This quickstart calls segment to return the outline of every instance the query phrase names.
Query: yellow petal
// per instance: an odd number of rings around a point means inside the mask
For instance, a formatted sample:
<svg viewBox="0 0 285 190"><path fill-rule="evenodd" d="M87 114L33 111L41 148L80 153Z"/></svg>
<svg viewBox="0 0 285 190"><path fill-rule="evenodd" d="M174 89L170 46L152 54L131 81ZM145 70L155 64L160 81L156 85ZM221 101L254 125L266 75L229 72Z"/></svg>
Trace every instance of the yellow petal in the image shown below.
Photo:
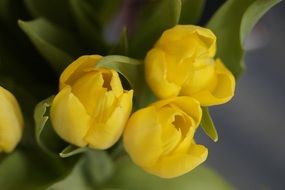
<svg viewBox="0 0 285 190"><path fill-rule="evenodd" d="M13 151L16 146L20 140L22 136L23 129L24 123L20 108L14 96L8 91L2 87L0 85L0 153L1 151L8 152L6 153Z"/></svg>
<svg viewBox="0 0 285 190"><path fill-rule="evenodd" d="M154 105L157 109L162 107L168 104L172 104L177 106L178 107L188 115L194 119L197 124L199 124L202 116L202 111L200 105L200 103L195 99L191 97L185 96L180 96L178 97L172 98L158 101L152 104L153 107Z"/></svg>
<svg viewBox="0 0 285 190"><path fill-rule="evenodd" d="M133 113L128 122L124 132L124 146L126 150L129 154L132 160L138 165L142 167L149 166L157 162L158 159L162 152L161 132L161 128L155 107L151 106L146 108L141 109L134 113Z"/></svg>
<svg viewBox="0 0 285 190"><path fill-rule="evenodd" d="M174 83L167 80L167 72L174 72L172 71L167 71L167 67L165 58L164 54L165 53L158 49L153 49L148 52L148 53L145 59L145 76L148 83L150 87L156 95L157 96L161 98L165 98L174 97L178 95L180 90L180 86L179 86Z"/></svg>
<svg viewBox="0 0 285 190"><path fill-rule="evenodd" d="M197 26L193 25L176 25L176 26L172 28L165 31L164 32L156 44L155 47L165 47L169 46L170 49L172 45L179 47L181 44L183 48L179 48L177 49L184 51L188 51L185 49L189 49L191 50L187 53L193 52L194 54L194 49L198 48L196 53L201 54L201 53L208 56L212 57L215 55L216 51L216 37L211 30ZM205 50L201 51L204 46ZM196 39L196 42L192 41ZM197 52L202 51L199 53Z"/></svg>
<svg viewBox="0 0 285 190"><path fill-rule="evenodd" d="M78 79L81 75L85 73L85 70L86 68L95 67L96 63L103 57L99 55L86 55L80 57L69 65L60 76L60 89L64 88L66 85L70 85L73 84L74 80Z"/></svg>
<svg viewBox="0 0 285 190"><path fill-rule="evenodd" d="M180 142L182 134L181 130L182 129L178 128L183 126L176 126L175 123L178 117L179 118L180 118L182 114L179 111L168 106L167 106L160 108L158 111L158 115L162 130L162 136L161 134L162 143L163 155L165 155L172 151L178 144Z"/></svg>
<svg viewBox="0 0 285 190"><path fill-rule="evenodd" d="M102 122L95 120L91 123L91 127L86 136L85 139L88 143L90 147L95 148L102 149L106 149L110 147L116 143L122 134L123 131L132 109L132 104L133 90L132 90L122 94L122 95L118 101L118 102L110 116L107 117L107 120L103 120ZM109 110L104 110L107 111Z"/></svg>
<svg viewBox="0 0 285 190"><path fill-rule="evenodd" d="M50 112L51 117L52 125L56 132L61 138L70 143L78 146L83 147L87 145L87 143L84 138L89 128L90 117L84 107L78 99L78 98L71 93L71 86L65 86L55 97L52 104Z"/></svg>
<svg viewBox="0 0 285 190"><path fill-rule="evenodd" d="M75 81L73 86L72 87L72 92L80 101L85 108L87 112L90 116L94 115L95 109L99 107L98 104L100 104L105 93L106 93L107 89L103 88L104 80L101 73L92 71L94 72L89 72L85 74L77 80Z"/></svg>
<svg viewBox="0 0 285 190"><path fill-rule="evenodd" d="M186 173L192 170L206 160L208 153L208 149L201 145L197 145L193 142L187 152L183 154L173 154L168 156L162 157L161 158L161 159L157 161L157 163L150 167L148 167L142 168L145 170L155 175L159 176L163 178L172 178L177 177Z"/></svg>
<svg viewBox="0 0 285 190"><path fill-rule="evenodd" d="M202 91L192 95L192 97L196 99L200 102L202 106L209 106L222 104L227 102L234 96L235 86L235 79L234 77L228 69L224 66L222 62L218 59L216 62L215 70L216 76L216 85L214 89L212 91L211 89Z"/></svg>

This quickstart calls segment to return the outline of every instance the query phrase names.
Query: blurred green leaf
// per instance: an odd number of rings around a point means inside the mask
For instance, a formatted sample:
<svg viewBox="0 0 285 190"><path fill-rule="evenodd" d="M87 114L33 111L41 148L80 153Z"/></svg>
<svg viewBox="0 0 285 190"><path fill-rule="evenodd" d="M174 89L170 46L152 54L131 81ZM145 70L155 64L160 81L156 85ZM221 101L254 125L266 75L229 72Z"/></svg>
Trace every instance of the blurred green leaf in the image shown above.
<svg viewBox="0 0 285 190"><path fill-rule="evenodd" d="M165 30L174 26L178 23L180 15L181 7L181 0L161 0L157 1L151 1L150 5L141 8L142 15L136 22L135 30L132 37L129 42L130 42L130 56L141 59L145 57L146 53L154 44L162 33Z"/></svg>
<svg viewBox="0 0 285 190"><path fill-rule="evenodd" d="M89 149L88 153L87 151L86 154L86 163L85 168L87 177L93 185L98 185L108 181L107 180L112 176L114 167L113 162L109 155L108 155L106 151L100 150L95 150Z"/></svg>
<svg viewBox="0 0 285 190"><path fill-rule="evenodd" d="M84 169L83 169L86 163L86 158L84 157L82 157L77 163L74 167L70 174L63 179L51 185L46 189L49 190L72 190L91 190L93 189L88 182L88 180L86 177Z"/></svg>
<svg viewBox="0 0 285 190"><path fill-rule="evenodd" d="M98 20L98 18L96 15L96 10L95 8L89 1L75 0L70 0L70 4L72 9L72 13L75 20L80 33L81 39L83 39L85 44L89 47L91 51L96 51L97 54L102 54L105 50L106 48L103 40L103 36L102 31L103 29ZM98 10L99 8L100 7L96 7Z"/></svg>
<svg viewBox="0 0 285 190"><path fill-rule="evenodd" d="M60 72L78 56L81 54L80 46L77 42L75 37L73 36L67 31L60 28L44 19L38 19L31 22L19 21L18 23L20 27L26 34L42 56L47 60L56 71Z"/></svg>
<svg viewBox="0 0 285 190"><path fill-rule="evenodd" d="M34 18L43 17L48 20L54 23L58 24L62 26L66 26L67 28L71 28L74 24L72 19L70 19L71 17L71 9L69 4L69 0L59 0L61 1L55 0L24 0L24 5L25 3L26 8L29 12Z"/></svg>
<svg viewBox="0 0 285 190"><path fill-rule="evenodd" d="M179 23L182 24L197 24L203 12L205 3L205 0L182 0L182 6L180 18Z"/></svg>
<svg viewBox="0 0 285 190"><path fill-rule="evenodd" d="M212 119L208 109L207 107L202 107L202 117L201 124L202 128L207 135L215 142L219 141L218 140L218 134Z"/></svg>
<svg viewBox="0 0 285 190"><path fill-rule="evenodd" d="M0 164L0 185L1 189L6 190L14 190L18 189L25 190L41 190L48 186L48 184L57 179L64 171L61 165L56 164L52 162L43 155L35 151L24 150L26 151L16 151L6 157Z"/></svg>
<svg viewBox="0 0 285 190"><path fill-rule="evenodd" d="M241 21L240 32L240 43L243 45L245 42L246 38L253 28L260 18L271 8L276 4L282 1L280 0L256 0L248 7L243 16Z"/></svg>
<svg viewBox="0 0 285 190"><path fill-rule="evenodd" d="M59 153L60 157L64 158L72 156L78 154L85 152L85 151L89 149L87 148L85 148L77 147L73 145L69 145Z"/></svg>
<svg viewBox="0 0 285 190"><path fill-rule="evenodd" d="M176 178L170 179L163 179L147 173L135 165L126 157L118 160L115 168L115 172L111 180L108 181L108 184L105 185L105 188L112 188L134 190L175 190L173 189L182 190L187 190L191 189L196 190L208 190L206 189L215 190L228 190L233 188L220 177L217 173L210 169L204 166L200 166L195 169L187 174Z"/></svg>
<svg viewBox="0 0 285 190"><path fill-rule="evenodd" d="M215 14L211 19L207 25L216 34L217 38L217 42L218 48L217 57L221 58L226 66L232 71L236 78L239 76L243 69L244 65L243 61L244 57L243 43L246 36L250 31L261 16L271 7L281 0L246 0L242 1L238 0L227 0L224 4Z"/></svg>
<svg viewBox="0 0 285 190"><path fill-rule="evenodd" d="M34 113L35 127L35 131L36 141L42 150L46 153L53 157L57 157L58 155L57 153L61 150L65 143L59 138L52 128L51 124L49 120L49 113L48 109L51 105L54 97L50 97L37 104Z"/></svg>
<svg viewBox="0 0 285 190"><path fill-rule="evenodd" d="M48 190L61 190L65 189L72 190L83 190L100 189L101 184L110 178L113 172L113 162L105 151L99 150L93 150L89 149L81 158L77 163L70 174L63 179L55 183L48 188Z"/></svg>

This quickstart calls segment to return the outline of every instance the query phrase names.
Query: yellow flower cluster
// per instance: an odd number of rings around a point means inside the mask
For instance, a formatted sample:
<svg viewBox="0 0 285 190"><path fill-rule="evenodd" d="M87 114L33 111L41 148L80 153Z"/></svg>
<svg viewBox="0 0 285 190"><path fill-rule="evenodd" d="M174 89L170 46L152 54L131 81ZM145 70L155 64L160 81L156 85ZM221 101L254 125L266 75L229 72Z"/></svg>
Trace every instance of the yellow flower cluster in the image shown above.
<svg viewBox="0 0 285 190"><path fill-rule="evenodd" d="M210 30L196 26L190 25L179 25L164 32L154 46L148 53L145 59L145 77L149 85L155 94L162 100L138 111L132 115L126 127L124 135L124 141L126 150L137 165L141 166L144 170L165 178L172 178L183 174L193 169L206 159L208 152L204 146L195 144L194 137L194 133L199 125L202 114L200 106L210 106L224 103L230 100L234 94L235 84L235 80L232 74L225 67L219 59L214 60L214 56L216 51L216 37Z"/></svg>
<svg viewBox="0 0 285 190"><path fill-rule="evenodd" d="M59 136L68 142L81 147L89 147L99 149L106 149L112 146L123 134L124 144L126 150L134 162L146 171L164 178L172 178L183 174L193 169L207 158L208 150L203 146L195 143L194 134L200 123L202 116L201 106L207 106L221 104L230 100L234 94L235 82L234 78L219 59L215 60L214 56L216 51L216 37L210 30L196 26L188 25L179 25L164 32L153 48L147 54L145 61L145 77L150 87L160 100L133 113L131 117L133 90L128 91L123 89L118 73L112 69L96 68L96 64L102 57L98 55L82 56L67 67L60 77L60 91L55 97L50 110L52 124Z"/></svg>

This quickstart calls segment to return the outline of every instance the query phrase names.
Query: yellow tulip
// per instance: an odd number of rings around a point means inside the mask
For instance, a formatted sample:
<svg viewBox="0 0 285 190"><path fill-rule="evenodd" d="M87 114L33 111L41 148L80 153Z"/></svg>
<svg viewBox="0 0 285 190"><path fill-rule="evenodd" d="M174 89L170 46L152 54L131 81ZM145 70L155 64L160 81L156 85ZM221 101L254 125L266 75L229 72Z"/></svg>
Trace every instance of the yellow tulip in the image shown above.
<svg viewBox="0 0 285 190"><path fill-rule="evenodd" d="M171 98L177 96L191 96L198 100L202 106L208 106L221 104L230 100L234 96L235 83L235 79L229 70L223 65L222 61L213 59L216 52L216 36L208 29L191 25L178 25L165 31L155 45L147 54L145 61L146 79L150 87L157 96L162 99Z"/></svg>
<svg viewBox="0 0 285 190"><path fill-rule="evenodd" d="M133 90L127 91L123 89L118 73L114 70L101 68L96 68L96 64L102 57L98 55L93 55L89 56L83 56L77 59L65 69L60 78L60 91L55 97L52 104L50 112L52 124L55 130L60 137L70 143L82 147L88 146L92 148L101 149L105 149L111 147L120 137L131 112L132 104Z"/></svg>
<svg viewBox="0 0 285 190"><path fill-rule="evenodd" d="M202 114L199 102L190 97L181 96L171 99L162 100L155 103L132 114L127 124L124 134L124 146L133 161L143 169L148 172L163 178L171 178L179 176L188 172L203 162L204 162L207 157L208 151L204 146L196 144L194 140L194 134L200 122Z"/></svg>
<svg viewBox="0 0 285 190"><path fill-rule="evenodd" d="M3 151L7 153L8 153L14 150L16 146L19 142L22 136L23 131L24 123L21 111L17 101L13 95L7 90L0 86L0 152Z"/></svg>

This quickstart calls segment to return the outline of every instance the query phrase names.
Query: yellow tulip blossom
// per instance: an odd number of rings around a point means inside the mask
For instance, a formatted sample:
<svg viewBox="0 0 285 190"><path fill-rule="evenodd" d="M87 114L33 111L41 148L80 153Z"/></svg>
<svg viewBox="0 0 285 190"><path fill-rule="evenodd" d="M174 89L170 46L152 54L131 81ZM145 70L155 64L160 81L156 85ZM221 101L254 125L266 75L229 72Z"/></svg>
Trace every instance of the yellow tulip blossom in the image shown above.
<svg viewBox="0 0 285 190"><path fill-rule="evenodd" d="M188 172L203 162L204 162L208 154L207 148L201 145L196 144L194 140L194 136L196 129L199 125L201 119L202 113L199 102L191 97L180 96L175 98L163 100L157 102L132 114L127 124L124 134L124 146L133 161L143 169L148 172L163 178L171 178L179 176Z"/></svg>
<svg viewBox="0 0 285 190"><path fill-rule="evenodd" d="M59 136L66 141L77 146L82 147L88 146L92 148L101 149L106 149L113 145L121 136L132 109L132 104L133 90L127 91L123 89L118 73L112 69L96 68L96 64L102 57L98 55L91 55L89 56L83 56L77 59L65 69L60 78L60 91L55 97L51 106L50 114L53 127Z"/></svg>
<svg viewBox="0 0 285 190"><path fill-rule="evenodd" d="M228 69L223 64L221 60L214 60L214 56L216 52L216 36L208 29L192 25L178 25L165 31L155 45L147 54L145 61L145 69L146 79L150 87L157 96L162 99L175 97L176 96L191 96L198 100L202 106L208 106L221 104L227 102L233 97L235 88L235 81L234 77Z"/></svg>
<svg viewBox="0 0 285 190"><path fill-rule="evenodd" d="M22 136L23 132L24 123L22 114L20 108L16 99L9 91L0 86L0 152L2 151L8 153L14 150L16 146L19 142Z"/></svg>

